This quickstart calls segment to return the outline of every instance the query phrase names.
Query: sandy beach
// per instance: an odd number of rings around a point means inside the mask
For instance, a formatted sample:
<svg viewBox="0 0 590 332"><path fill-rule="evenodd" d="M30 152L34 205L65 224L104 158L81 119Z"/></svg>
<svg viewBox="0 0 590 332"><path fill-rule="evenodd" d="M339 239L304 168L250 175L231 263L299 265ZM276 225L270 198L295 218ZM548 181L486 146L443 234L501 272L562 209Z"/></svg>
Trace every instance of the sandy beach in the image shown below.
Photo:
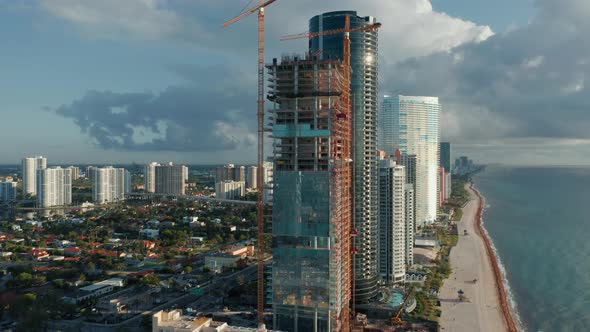
<svg viewBox="0 0 590 332"><path fill-rule="evenodd" d="M477 331L486 331L495 332L508 331L501 309L496 282L491 262L487 254L484 242L476 230L476 217L479 204L479 200L474 191L467 187L472 199L465 207L461 221L457 223L459 232L459 240L457 246L451 250L450 258L453 272L445 282L440 292L440 297L442 313L440 322L442 330L446 332ZM458 292L461 288L464 291L468 301L462 302L458 301ZM463 235L466 229L469 235ZM474 284L473 279L479 280Z"/></svg>

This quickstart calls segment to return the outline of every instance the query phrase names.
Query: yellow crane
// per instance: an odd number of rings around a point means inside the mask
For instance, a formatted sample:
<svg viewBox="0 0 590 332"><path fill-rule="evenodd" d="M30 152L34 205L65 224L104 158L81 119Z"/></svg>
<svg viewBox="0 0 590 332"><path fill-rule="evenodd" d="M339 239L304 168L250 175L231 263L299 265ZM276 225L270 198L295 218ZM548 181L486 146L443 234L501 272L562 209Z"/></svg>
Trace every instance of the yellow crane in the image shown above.
<svg viewBox="0 0 590 332"><path fill-rule="evenodd" d="M404 299L404 300L399 309L394 317L392 317L391 322L392 326L396 326L403 325L404 321L401 319L401 315L408 301L413 294L414 292L414 288L411 288Z"/></svg>

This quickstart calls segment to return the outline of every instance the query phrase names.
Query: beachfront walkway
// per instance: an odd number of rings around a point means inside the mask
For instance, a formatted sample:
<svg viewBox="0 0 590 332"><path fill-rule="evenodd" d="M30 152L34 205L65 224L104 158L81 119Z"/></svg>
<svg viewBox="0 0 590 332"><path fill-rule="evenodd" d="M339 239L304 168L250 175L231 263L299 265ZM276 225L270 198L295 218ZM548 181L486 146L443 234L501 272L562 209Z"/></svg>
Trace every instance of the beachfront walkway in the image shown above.
<svg viewBox="0 0 590 332"><path fill-rule="evenodd" d="M473 191L467 187L472 199L464 209L462 219L458 222L459 240L457 245L451 251L450 259L453 272L449 279L445 280L440 292L440 297L442 313L440 323L443 332L471 332L478 331L501 332L506 330L502 314L500 309L495 280L490 261L487 256L483 240L476 232L475 221L479 200ZM457 293L460 288L465 292L468 302L459 302ZM469 235L463 235L466 229ZM475 284L474 279L478 280Z"/></svg>

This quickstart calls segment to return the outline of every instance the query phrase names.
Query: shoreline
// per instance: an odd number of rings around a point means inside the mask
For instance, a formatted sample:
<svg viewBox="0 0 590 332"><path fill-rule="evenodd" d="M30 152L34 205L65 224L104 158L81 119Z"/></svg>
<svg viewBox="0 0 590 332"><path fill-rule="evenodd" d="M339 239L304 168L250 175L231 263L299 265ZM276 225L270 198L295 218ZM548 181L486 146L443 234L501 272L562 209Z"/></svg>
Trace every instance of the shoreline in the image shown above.
<svg viewBox="0 0 590 332"><path fill-rule="evenodd" d="M498 262L486 242L491 245L481 224L481 218L485 200L468 184L464 185L469 194L469 200L462 209L463 213L460 221L456 222L459 239L456 245L452 248L449 258L452 270L450 276L444 281L438 297L441 303L440 331L465 332L488 332L517 331L511 313L506 317L499 286L502 281L502 273L500 279L496 279L496 271L500 271ZM506 294L502 298L507 299Z"/></svg>
<svg viewBox="0 0 590 332"><path fill-rule="evenodd" d="M483 226L483 211L485 207L485 197L477 190L472 181L469 187L476 195L479 199L479 204L475 219L477 233L483 240L488 257L492 266L496 283L496 288L505 325L509 332L515 332L519 331L519 324L515 318L508 294L504 282L504 277L495 251L491 240L487 232Z"/></svg>

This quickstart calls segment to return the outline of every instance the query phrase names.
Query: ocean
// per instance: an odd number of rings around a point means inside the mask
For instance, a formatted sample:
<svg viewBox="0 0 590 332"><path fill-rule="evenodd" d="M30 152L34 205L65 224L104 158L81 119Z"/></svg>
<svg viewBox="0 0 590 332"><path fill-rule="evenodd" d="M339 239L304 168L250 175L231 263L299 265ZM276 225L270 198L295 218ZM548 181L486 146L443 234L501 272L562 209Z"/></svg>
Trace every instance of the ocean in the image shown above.
<svg viewBox="0 0 590 332"><path fill-rule="evenodd" d="M528 332L544 331L590 331L590 168L535 168L492 166L475 176L475 185L485 197L488 206L484 212L484 225L493 241L506 274L511 298L519 319Z"/></svg>

